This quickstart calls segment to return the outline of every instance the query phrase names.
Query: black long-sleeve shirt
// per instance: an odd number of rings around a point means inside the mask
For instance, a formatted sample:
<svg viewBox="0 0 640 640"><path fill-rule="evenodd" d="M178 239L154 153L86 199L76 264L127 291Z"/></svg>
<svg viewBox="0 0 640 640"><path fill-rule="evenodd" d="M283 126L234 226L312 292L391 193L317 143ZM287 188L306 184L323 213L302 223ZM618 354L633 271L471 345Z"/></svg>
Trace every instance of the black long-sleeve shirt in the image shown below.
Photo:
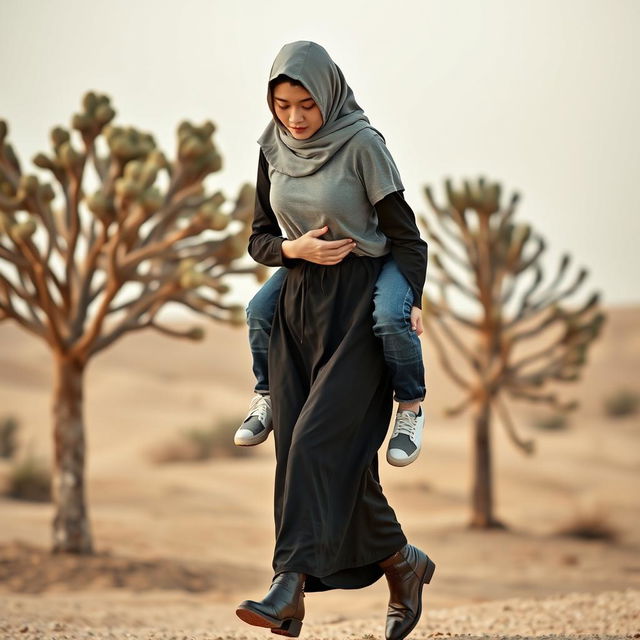
<svg viewBox="0 0 640 640"><path fill-rule="evenodd" d="M395 191L385 196L374 205L378 218L379 229L391 240L391 253L401 272L409 283L413 292L413 305L422 309L422 292L425 284L428 256L428 244L421 238L415 219L415 215L401 191ZM301 262L303 258L288 258L282 252L282 244L285 239L269 200L270 184L267 159L260 149L256 186L256 195L252 233L249 239L248 252L255 261L268 266L279 266L292 267Z"/></svg>

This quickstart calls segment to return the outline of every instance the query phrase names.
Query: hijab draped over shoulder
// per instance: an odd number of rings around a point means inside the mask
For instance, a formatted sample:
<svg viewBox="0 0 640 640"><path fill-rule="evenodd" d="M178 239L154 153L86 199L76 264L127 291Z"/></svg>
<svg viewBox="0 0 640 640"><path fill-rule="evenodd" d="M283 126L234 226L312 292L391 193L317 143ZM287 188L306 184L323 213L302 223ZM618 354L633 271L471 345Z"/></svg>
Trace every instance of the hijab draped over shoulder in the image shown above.
<svg viewBox="0 0 640 640"><path fill-rule="evenodd" d="M294 138L285 126L279 121L274 108L273 95L268 87L267 102L273 117L257 141L270 165L283 174L294 177L311 175L324 165L350 138L363 128L371 128L384 139L381 133L373 127L356 101L352 90L346 81L342 72L323 47L315 42L303 40L285 44L276 57L270 71L269 82L282 74L300 81L319 107L323 120L322 126L310 138L301 140Z"/></svg>
<svg viewBox="0 0 640 640"><path fill-rule="evenodd" d="M280 227L289 239L295 239L309 231L327 226L328 230L322 237L326 240L353 238L358 245L352 251L357 255L380 256L390 252L390 241L379 227L375 204L388 194L404 189L398 169L381 133L372 126L357 102L341 71L322 46L310 41L297 41L283 46L271 67L270 81L282 74L299 81L311 95L320 110L323 121L322 126L309 138L300 140L295 138L280 121L275 112L272 95L268 91L267 100L273 117L257 142L268 163L269 203Z"/></svg>

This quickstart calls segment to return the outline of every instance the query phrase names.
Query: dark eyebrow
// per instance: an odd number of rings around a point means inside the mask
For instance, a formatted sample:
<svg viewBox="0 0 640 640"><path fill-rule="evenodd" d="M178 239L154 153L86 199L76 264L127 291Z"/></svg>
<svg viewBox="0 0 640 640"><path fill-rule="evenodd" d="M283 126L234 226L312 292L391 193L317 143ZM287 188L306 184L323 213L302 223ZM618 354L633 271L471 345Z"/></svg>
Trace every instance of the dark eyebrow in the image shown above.
<svg viewBox="0 0 640 640"><path fill-rule="evenodd" d="M286 102L290 102L288 100L275 96L274 95L274 99L277 100ZM314 99L311 97L300 100L299 102L305 102Z"/></svg>

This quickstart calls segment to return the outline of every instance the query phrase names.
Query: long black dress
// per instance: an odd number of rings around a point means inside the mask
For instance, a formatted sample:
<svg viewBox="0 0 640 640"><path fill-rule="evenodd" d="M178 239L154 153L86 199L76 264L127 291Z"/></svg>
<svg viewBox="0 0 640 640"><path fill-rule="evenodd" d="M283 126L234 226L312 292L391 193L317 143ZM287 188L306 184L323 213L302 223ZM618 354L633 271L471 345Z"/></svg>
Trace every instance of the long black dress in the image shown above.
<svg viewBox="0 0 640 640"><path fill-rule="evenodd" d="M268 358L269 384L272 403L276 462L274 494L275 547L272 564L274 572L297 571L307 574L306 592L367 587L384 575L377 562L399 550L408 541L382 490L378 470L378 451L386 436L392 412L393 391L390 371L384 360L381 341L373 332L373 289L386 256L373 257L350 254L336 265L322 265L301 259L288 259L281 254L282 235L268 200L268 181L261 157L256 204L257 219L249 245L250 255L263 264L282 264L288 267L273 317Z"/></svg>

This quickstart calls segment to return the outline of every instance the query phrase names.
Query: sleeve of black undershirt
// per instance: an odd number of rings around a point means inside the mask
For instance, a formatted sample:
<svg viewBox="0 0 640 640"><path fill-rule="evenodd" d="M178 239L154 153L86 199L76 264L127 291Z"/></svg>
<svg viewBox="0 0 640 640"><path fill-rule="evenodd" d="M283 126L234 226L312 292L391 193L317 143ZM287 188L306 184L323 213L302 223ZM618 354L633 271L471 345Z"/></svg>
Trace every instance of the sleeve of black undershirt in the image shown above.
<svg viewBox="0 0 640 640"><path fill-rule="evenodd" d="M284 266L290 268L302 261L302 259L285 257L282 251L282 244L286 238L283 235L274 212L270 204L270 180L268 170L268 161L260 148L256 185L256 192L252 230L248 243L248 251L251 257L257 262L269 266Z"/></svg>
<svg viewBox="0 0 640 640"><path fill-rule="evenodd" d="M414 295L413 305L422 309L422 294L426 278L428 255L428 246L426 241L421 238L415 219L414 212L406 201L402 191L393 191L377 202L374 207L377 213L379 228L391 240L391 253L401 272L409 283Z"/></svg>

